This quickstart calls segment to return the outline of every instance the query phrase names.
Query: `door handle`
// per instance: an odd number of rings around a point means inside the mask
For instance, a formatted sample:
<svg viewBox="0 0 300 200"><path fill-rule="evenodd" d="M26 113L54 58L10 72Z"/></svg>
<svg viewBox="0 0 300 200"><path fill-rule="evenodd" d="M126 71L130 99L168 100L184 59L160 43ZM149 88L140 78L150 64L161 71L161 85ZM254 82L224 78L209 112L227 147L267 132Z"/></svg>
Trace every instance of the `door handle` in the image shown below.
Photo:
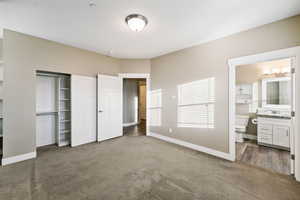
<svg viewBox="0 0 300 200"><path fill-rule="evenodd" d="M100 110L98 112L100 113L104 111Z"/></svg>

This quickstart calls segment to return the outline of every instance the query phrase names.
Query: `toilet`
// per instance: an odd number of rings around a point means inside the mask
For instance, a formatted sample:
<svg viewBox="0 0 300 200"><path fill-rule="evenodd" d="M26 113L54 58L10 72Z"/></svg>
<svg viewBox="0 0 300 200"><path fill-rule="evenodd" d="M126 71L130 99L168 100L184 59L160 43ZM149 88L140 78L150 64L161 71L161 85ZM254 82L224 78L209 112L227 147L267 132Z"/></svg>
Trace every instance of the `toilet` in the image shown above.
<svg viewBox="0 0 300 200"><path fill-rule="evenodd" d="M236 115L235 125L236 141L237 142L243 143L244 141L244 134L246 134L248 122L249 120L249 116L245 115Z"/></svg>

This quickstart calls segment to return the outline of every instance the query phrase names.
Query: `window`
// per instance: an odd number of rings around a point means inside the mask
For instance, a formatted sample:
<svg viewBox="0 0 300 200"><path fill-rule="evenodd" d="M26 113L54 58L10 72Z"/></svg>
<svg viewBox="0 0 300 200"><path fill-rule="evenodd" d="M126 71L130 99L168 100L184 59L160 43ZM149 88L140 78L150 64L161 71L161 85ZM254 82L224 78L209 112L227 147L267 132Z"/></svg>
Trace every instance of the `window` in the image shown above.
<svg viewBox="0 0 300 200"><path fill-rule="evenodd" d="M150 92L150 104L149 108L150 116L150 126L161 126L161 118L162 100L162 93L161 89L157 90L154 90Z"/></svg>
<svg viewBox="0 0 300 200"><path fill-rule="evenodd" d="M186 84L178 85L178 117L177 126L180 127L203 128L214 128L214 120L215 98L215 78L210 78L188 83Z"/></svg>

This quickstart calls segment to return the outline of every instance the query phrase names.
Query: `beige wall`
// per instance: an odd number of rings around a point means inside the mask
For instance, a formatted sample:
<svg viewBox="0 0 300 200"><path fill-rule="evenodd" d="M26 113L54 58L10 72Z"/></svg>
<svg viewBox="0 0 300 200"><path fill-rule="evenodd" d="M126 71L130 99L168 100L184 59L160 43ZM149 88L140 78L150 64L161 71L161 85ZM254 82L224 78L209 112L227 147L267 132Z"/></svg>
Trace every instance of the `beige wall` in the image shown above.
<svg viewBox="0 0 300 200"><path fill-rule="evenodd" d="M0 62L3 58L3 39L0 39Z"/></svg>
<svg viewBox="0 0 300 200"><path fill-rule="evenodd" d="M149 59L138 59L134 60L130 59L120 59L120 67L121 73L150 73L151 69L151 63Z"/></svg>
<svg viewBox="0 0 300 200"><path fill-rule="evenodd" d="M27 153L35 151L35 131L36 127L35 122L36 115L35 106L36 106L35 99L35 70L41 70L94 76L99 72L106 74L116 74L120 71L119 60L88 51L82 50L64 45L30 36L7 30L4 30L4 39L3 43L4 59L4 127L3 158Z"/></svg>
<svg viewBox="0 0 300 200"><path fill-rule="evenodd" d="M162 127L151 127L150 131L189 142L224 152L229 152L228 113L228 59L291 47L300 45L300 16L296 16L285 20L280 21L227 37L204 44L165 55L151 60L151 85L152 89L162 89ZM196 80L208 78L209 77L215 77L216 81L215 128L210 130L203 129L181 128L177 128L176 123L177 117L176 113L177 107L177 99L173 99L172 96L177 96L176 85ZM169 133L167 128L172 128L173 132Z"/></svg>

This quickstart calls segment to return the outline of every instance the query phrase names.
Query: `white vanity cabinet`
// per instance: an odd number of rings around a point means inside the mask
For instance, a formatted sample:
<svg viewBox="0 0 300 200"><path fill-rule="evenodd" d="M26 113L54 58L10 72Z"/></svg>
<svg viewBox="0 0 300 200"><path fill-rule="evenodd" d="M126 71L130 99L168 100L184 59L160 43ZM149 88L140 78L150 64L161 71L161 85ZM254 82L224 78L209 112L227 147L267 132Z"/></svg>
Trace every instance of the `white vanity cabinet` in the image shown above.
<svg viewBox="0 0 300 200"><path fill-rule="evenodd" d="M257 126L258 134L257 138L258 140L258 144L263 145L281 148L284 149L289 149L290 147L290 134L291 120L289 119L272 118L262 117L258 117L258 128Z"/></svg>
<svg viewBox="0 0 300 200"><path fill-rule="evenodd" d="M287 126L274 125L273 128L273 143L274 145L289 148L290 146L290 128Z"/></svg>

